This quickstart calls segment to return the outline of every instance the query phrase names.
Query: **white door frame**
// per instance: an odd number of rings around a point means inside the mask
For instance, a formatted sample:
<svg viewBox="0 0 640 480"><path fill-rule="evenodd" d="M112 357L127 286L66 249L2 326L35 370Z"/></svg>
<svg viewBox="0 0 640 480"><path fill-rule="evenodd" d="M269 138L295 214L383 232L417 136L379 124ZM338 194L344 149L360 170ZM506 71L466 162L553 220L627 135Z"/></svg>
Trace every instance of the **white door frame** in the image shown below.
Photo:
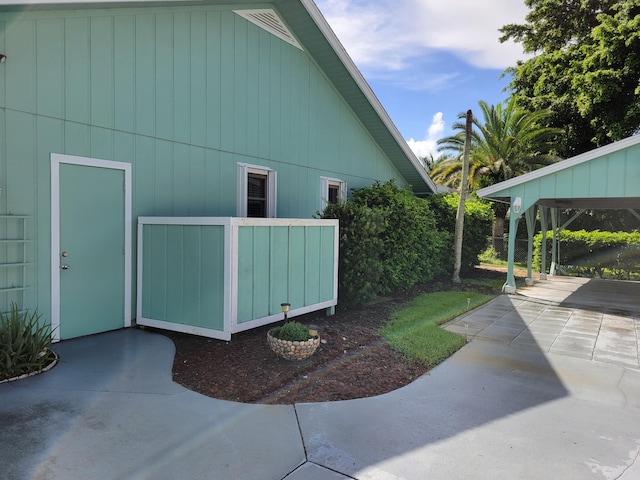
<svg viewBox="0 0 640 480"><path fill-rule="evenodd" d="M131 164L128 163L52 153L51 158L51 326L53 330L53 341L60 341L60 269L61 265L60 258L60 164L67 164L121 170L124 172L124 243L125 247L124 258L124 294L123 327L131 327L131 298L132 264L132 181Z"/></svg>

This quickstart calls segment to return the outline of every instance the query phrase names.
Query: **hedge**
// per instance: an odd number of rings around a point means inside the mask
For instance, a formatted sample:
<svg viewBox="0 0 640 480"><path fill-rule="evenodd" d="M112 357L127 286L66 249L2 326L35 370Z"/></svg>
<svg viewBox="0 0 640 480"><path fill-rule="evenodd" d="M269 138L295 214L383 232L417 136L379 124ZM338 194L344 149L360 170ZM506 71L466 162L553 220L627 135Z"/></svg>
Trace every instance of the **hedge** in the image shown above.
<svg viewBox="0 0 640 480"><path fill-rule="evenodd" d="M640 232L636 231L630 233L624 232L587 231L583 230L576 231L562 230L558 236L560 257L559 264L566 269L568 274L577 276L622 279L640 279ZM541 263L541 256L542 234L537 234L534 238L534 266L539 268ZM547 264L551 263L551 246L552 238L548 234L547 241Z"/></svg>

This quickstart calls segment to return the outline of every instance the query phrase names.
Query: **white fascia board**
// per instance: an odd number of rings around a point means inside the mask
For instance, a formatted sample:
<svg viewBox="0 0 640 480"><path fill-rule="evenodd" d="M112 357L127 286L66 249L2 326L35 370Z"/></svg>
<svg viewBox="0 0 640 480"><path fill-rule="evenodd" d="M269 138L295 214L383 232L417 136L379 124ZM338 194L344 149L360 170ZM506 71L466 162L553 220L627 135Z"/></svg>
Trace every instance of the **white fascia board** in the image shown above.
<svg viewBox="0 0 640 480"><path fill-rule="evenodd" d="M618 151L640 143L640 135L635 135L625 139L609 144L559 162L519 176L479 190L475 193L481 197L488 197L496 193L521 184L555 173Z"/></svg>

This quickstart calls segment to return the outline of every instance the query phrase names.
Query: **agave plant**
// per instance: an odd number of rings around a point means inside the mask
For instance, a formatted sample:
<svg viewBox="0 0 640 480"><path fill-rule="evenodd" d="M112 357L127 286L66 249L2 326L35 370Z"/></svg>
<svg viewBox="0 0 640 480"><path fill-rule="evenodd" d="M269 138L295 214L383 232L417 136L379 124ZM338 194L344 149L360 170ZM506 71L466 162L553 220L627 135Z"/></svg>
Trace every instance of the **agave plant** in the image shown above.
<svg viewBox="0 0 640 480"><path fill-rule="evenodd" d="M12 302L8 314L0 312L0 380L10 378L40 370L45 367L49 360L47 353L47 348L52 339L51 325L45 323L40 324L41 315L36 311L30 312L26 311L20 312L16 304Z"/></svg>

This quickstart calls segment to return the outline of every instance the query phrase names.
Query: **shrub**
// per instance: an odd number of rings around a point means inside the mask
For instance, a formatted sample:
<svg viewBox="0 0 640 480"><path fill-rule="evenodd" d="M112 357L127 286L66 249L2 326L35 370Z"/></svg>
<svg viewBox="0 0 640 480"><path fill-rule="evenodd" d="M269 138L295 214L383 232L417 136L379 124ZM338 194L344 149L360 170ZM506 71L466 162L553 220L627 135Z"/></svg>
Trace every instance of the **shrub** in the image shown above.
<svg viewBox="0 0 640 480"><path fill-rule="evenodd" d="M624 279L634 279L640 267L640 232L608 232L596 230L588 232L584 230L574 231L562 230L558 236L560 256L559 263L567 269L567 273L578 276ZM541 256L542 234L538 233L534 238L534 267L539 269L541 262ZM547 266L550 262L552 236L547 234Z"/></svg>
<svg viewBox="0 0 640 480"><path fill-rule="evenodd" d="M441 263L441 252L445 245L445 240L436 226L436 221L427 201L416 197L409 187L399 188L392 179L385 183L376 182L369 187L353 189L351 201L362 206L383 211L385 215L385 229L382 236L383 248L381 259L382 273L378 286L378 293L387 293L394 290L412 288L416 283L428 281L445 272Z"/></svg>
<svg viewBox="0 0 640 480"><path fill-rule="evenodd" d="M488 203L477 198L470 198L465 201L465 219L463 233L463 242L461 267L463 271L471 269L480 263L479 258L482 253L486 251L489 241L493 220L493 211ZM454 245L455 223L459 198L457 195L447 194L445 195L432 195L427 198L428 204L434 215L437 228L445 238L446 247L442 252L440 260L447 273L453 273L454 255Z"/></svg>
<svg viewBox="0 0 640 480"><path fill-rule="evenodd" d="M276 338L287 341L306 341L310 338L308 327L296 321L292 321L286 323L271 330L271 335Z"/></svg>
<svg viewBox="0 0 640 480"><path fill-rule="evenodd" d="M0 379L10 378L42 369L50 359L44 353L51 340L51 327L47 324L39 325L41 316L35 311L31 313L27 312L20 313L16 304L12 302L9 314L0 313Z"/></svg>
<svg viewBox="0 0 640 480"><path fill-rule="evenodd" d="M380 279L383 271L381 258L383 253L384 243L381 236L385 230L385 211L379 208L371 209L349 201L344 203L328 205L322 213L322 218L339 219L339 257L338 280L338 295L341 307L356 307L367 303L378 294Z"/></svg>

